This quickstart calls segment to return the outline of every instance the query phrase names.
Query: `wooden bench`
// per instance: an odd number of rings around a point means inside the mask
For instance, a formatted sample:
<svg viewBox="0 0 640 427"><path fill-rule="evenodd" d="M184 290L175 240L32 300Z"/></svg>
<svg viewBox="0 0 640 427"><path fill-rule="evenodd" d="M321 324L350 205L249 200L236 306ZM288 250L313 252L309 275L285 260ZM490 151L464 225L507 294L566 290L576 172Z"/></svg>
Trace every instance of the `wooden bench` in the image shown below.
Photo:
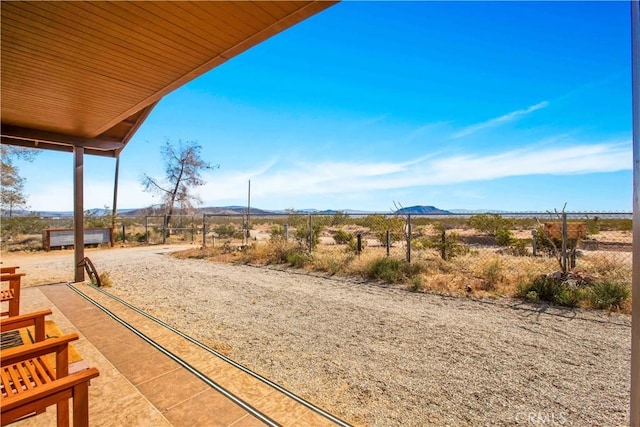
<svg viewBox="0 0 640 427"><path fill-rule="evenodd" d="M43 412L50 405L57 404L57 427L69 426L69 407L68 400L72 398L73 412L73 425L77 427L88 426L89 415L88 406L88 388L90 380L99 376L99 372L95 367L74 374L68 375L68 343L78 339L78 335L74 333L62 337L49 339L35 344L15 347L2 352L0 375L2 395L0 406L0 419L3 426L11 423L26 416ZM47 362L44 356L55 352L55 369Z"/></svg>
<svg viewBox="0 0 640 427"><path fill-rule="evenodd" d="M8 311L0 312L0 316L15 316L19 315L20 299L21 277L25 276L25 273L2 273L0 276L0 282L9 282L9 289L0 289L0 302L9 302Z"/></svg>

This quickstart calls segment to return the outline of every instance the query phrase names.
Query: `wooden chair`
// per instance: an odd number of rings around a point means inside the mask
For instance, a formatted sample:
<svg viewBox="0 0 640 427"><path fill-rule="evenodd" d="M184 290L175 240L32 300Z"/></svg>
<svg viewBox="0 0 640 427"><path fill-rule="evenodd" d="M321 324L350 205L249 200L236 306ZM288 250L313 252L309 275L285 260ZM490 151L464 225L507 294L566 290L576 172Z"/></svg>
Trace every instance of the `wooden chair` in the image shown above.
<svg viewBox="0 0 640 427"><path fill-rule="evenodd" d="M4 267L0 267L0 274L15 274L17 269L20 267L18 266L6 266Z"/></svg>
<svg viewBox="0 0 640 427"><path fill-rule="evenodd" d="M8 302L9 304L8 311L0 312L0 316L15 316L19 315L20 299L21 277L27 275L24 273L2 273L0 276L0 282L9 282L9 288L0 290L0 302Z"/></svg>
<svg viewBox="0 0 640 427"><path fill-rule="evenodd" d="M15 347L2 352L0 373L2 397L0 404L0 419L3 426L26 416L42 412L50 405L57 404L57 427L69 426L69 407L68 400L72 398L73 410L73 426L78 427L88 426L88 388L90 380L99 376L99 372L95 367L74 374L68 375L68 342L78 339L78 335L74 333L57 338L53 338L33 344ZM55 352L55 371L50 365L44 356Z"/></svg>
<svg viewBox="0 0 640 427"><path fill-rule="evenodd" d="M15 316L3 319L0 319L0 332L4 332L32 326L34 327L34 334L35 342L40 342L45 340L45 317L52 314L51 310L47 309L47 310L40 311L22 315Z"/></svg>

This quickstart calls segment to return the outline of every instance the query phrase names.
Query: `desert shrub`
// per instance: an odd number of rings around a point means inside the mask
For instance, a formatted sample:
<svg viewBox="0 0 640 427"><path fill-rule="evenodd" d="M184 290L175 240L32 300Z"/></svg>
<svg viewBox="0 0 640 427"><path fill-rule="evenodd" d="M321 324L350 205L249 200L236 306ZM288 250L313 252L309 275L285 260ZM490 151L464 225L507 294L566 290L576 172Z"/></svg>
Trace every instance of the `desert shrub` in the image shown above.
<svg viewBox="0 0 640 427"><path fill-rule="evenodd" d="M417 241L417 248L428 248L436 250L440 253L442 258L446 260L450 260L457 256L467 254L469 253L469 247L460 243L460 237L458 233L454 232L446 232L446 230L440 230L440 234L436 236L429 236L419 239L413 239Z"/></svg>
<svg viewBox="0 0 640 427"><path fill-rule="evenodd" d="M627 284L618 282L605 281L594 284L591 288L590 301L592 307L602 309L612 309L619 310L630 299L631 291Z"/></svg>
<svg viewBox="0 0 640 427"><path fill-rule="evenodd" d="M223 238L233 238L236 233L236 229L234 225L232 224L222 224L213 228L213 230L217 235L218 237Z"/></svg>
<svg viewBox="0 0 640 427"><path fill-rule="evenodd" d="M410 280L410 285L409 289L414 292L420 291L423 287L423 281L421 276L417 275L413 276Z"/></svg>
<svg viewBox="0 0 640 427"><path fill-rule="evenodd" d="M338 244L349 244L355 240L354 236L350 233L347 232L343 230L339 230L334 234L333 238L337 245Z"/></svg>
<svg viewBox="0 0 640 427"><path fill-rule="evenodd" d="M273 225L270 230L270 240L275 242L284 240L285 238L285 230L283 226L281 225Z"/></svg>
<svg viewBox="0 0 640 427"><path fill-rule="evenodd" d="M349 215L341 211L337 211L334 215L331 216L330 225L333 226L338 226L347 224L351 221Z"/></svg>
<svg viewBox="0 0 640 427"><path fill-rule="evenodd" d="M498 237L499 233L504 230L508 230L512 229L514 225L514 221L503 217L497 214L483 214L470 217L468 221L470 226L480 232L492 237Z"/></svg>
<svg viewBox="0 0 640 427"><path fill-rule="evenodd" d="M111 211L108 206L105 206L103 210L95 209L97 210L86 210L84 213L84 223L85 227L90 228L96 228L111 227L113 215L112 217Z"/></svg>
<svg viewBox="0 0 640 427"><path fill-rule="evenodd" d="M397 259L386 257L381 257L373 260L368 266L366 274L368 278L379 280L390 283L397 283L413 277L421 273L421 267L418 263L411 264Z"/></svg>
<svg viewBox="0 0 640 427"><path fill-rule="evenodd" d="M48 227L48 222L35 215L19 217L3 217L1 221L1 229L3 238L20 234L39 234Z"/></svg>
<svg viewBox="0 0 640 427"><path fill-rule="evenodd" d="M287 263L294 267L302 268L306 265L312 261L312 255L306 252L297 250L295 251L291 251L286 254L286 259Z"/></svg>
<svg viewBox="0 0 640 427"><path fill-rule="evenodd" d="M261 254L260 259L254 259L254 261L263 262L267 264L288 264L295 267L303 267L312 259L311 255L302 248L295 244L279 241L281 242L272 242L266 245L259 245L252 250L252 254Z"/></svg>
<svg viewBox="0 0 640 427"><path fill-rule="evenodd" d="M113 282L108 271L105 271L99 274L99 276L101 286L106 287L111 287L113 284Z"/></svg>
<svg viewBox="0 0 640 427"><path fill-rule="evenodd" d="M380 280L391 283L400 282L404 276L402 272L402 261L392 258L384 257L386 258L377 258L370 264L367 272L367 276L372 279Z"/></svg>
<svg viewBox="0 0 640 427"><path fill-rule="evenodd" d="M514 256L529 256L528 246L529 242L525 239L514 239L510 245L506 248L503 253Z"/></svg>
<svg viewBox="0 0 640 427"><path fill-rule="evenodd" d="M482 273L482 277L485 281L485 290L492 290L496 288L498 284L502 281L503 277L503 264L500 259L497 257L492 260L493 261L488 262L483 266Z"/></svg>
<svg viewBox="0 0 640 427"><path fill-rule="evenodd" d="M146 233L144 232L136 232L132 237L132 239L133 241L141 243L146 242Z"/></svg>
<svg viewBox="0 0 640 427"><path fill-rule="evenodd" d="M551 302L555 304L570 307L577 307L581 301L585 298L585 292L582 288L569 286L561 280L543 275L537 277L531 282L522 286L519 291L519 296L535 301L539 300Z"/></svg>
<svg viewBox="0 0 640 427"><path fill-rule="evenodd" d="M326 272L332 275L346 272L349 266L355 258L355 254L353 252L345 251L316 251L313 255L311 268L316 271Z"/></svg>
<svg viewBox="0 0 640 427"><path fill-rule="evenodd" d="M496 244L499 246L503 246L503 247L511 245L513 240L513 235L511 231L507 229L500 229L496 231L495 238Z"/></svg>
<svg viewBox="0 0 640 427"><path fill-rule="evenodd" d="M383 215L376 214L367 216L363 221L369 228L379 242L383 246L387 244L387 231L389 231L389 246L396 242L403 240L403 231L405 223L403 218L395 216L388 217Z"/></svg>
<svg viewBox="0 0 640 427"><path fill-rule="evenodd" d="M311 249L315 248L319 242L319 237L321 232L324 227L323 223L320 221L315 221L314 222L312 218L311 229L311 234L309 231L309 226L308 222L303 223L297 226L295 233L295 238L299 245L302 246L308 247L309 243L309 240L311 240Z"/></svg>

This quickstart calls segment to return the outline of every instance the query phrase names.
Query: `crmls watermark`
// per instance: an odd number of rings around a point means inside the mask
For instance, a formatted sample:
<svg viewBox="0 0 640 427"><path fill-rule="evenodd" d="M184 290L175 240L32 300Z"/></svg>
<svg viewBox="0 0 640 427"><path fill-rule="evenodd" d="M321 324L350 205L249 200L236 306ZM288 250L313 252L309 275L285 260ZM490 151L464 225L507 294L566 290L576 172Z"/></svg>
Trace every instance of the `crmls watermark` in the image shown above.
<svg viewBox="0 0 640 427"><path fill-rule="evenodd" d="M566 425L568 421L566 417L563 413L556 413L534 412L520 412L515 415L515 420L517 424L522 425L538 425L542 426L553 425Z"/></svg>

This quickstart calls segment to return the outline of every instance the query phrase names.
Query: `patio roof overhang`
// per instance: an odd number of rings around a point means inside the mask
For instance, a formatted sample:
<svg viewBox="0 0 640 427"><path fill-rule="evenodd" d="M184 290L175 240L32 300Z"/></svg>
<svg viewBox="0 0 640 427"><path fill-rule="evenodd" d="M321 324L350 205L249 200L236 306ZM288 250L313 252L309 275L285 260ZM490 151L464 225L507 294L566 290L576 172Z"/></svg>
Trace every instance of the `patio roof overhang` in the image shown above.
<svg viewBox="0 0 640 427"><path fill-rule="evenodd" d="M165 95L253 46L332 5L334 1L293 1L255 2L219 1L201 2L58 2L2 1L1 6L1 143L32 148L72 151L81 146L86 154L117 157L159 100Z"/></svg>

